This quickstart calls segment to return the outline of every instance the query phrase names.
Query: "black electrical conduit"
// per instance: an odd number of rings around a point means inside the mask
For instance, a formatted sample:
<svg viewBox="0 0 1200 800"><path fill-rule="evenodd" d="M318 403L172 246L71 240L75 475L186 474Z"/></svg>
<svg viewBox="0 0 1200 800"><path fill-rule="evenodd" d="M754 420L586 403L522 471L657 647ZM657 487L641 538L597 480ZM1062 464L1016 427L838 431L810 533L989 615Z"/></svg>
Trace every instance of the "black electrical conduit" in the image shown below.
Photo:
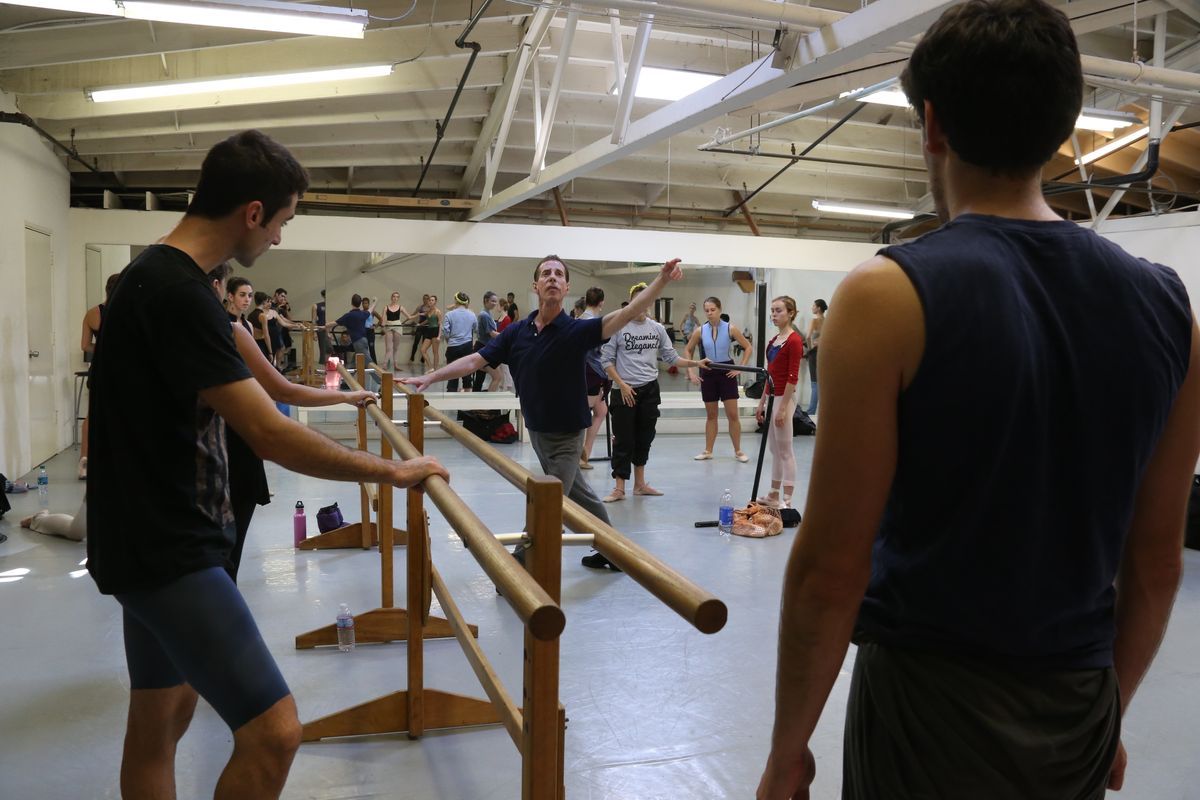
<svg viewBox="0 0 1200 800"><path fill-rule="evenodd" d="M1156 174L1159 164L1159 153L1160 141L1151 139L1147 148L1147 161L1143 169L1137 172L1097 179L1088 182L1072 183L1064 183L1048 182L1043 189L1043 196L1048 197L1097 188L1113 188L1149 180ZM899 220L889 223L882 228L881 237L884 244L890 243L891 235L894 231L906 228L932 218L933 214L921 214L910 220Z"/></svg>
<svg viewBox="0 0 1200 800"><path fill-rule="evenodd" d="M836 123L825 131L805 148L799 155L793 155L790 161L763 183L745 197L741 201L722 212L722 217L727 218L747 203L754 197L810 152L858 113L866 104L856 103L853 108Z"/></svg>
<svg viewBox="0 0 1200 800"><path fill-rule="evenodd" d="M116 176L110 173L104 173L95 166L85 161L74 148L63 144L41 127L30 117L26 114L18 112L0 112L0 123L21 124L33 129L43 138L61 151L68 157L95 174L112 180L119 189L126 190L126 188Z"/></svg>
<svg viewBox="0 0 1200 800"><path fill-rule="evenodd" d="M455 46L461 49L471 49L471 54L463 72L444 118L440 123L435 122L436 137L431 150L423 165L417 184L412 193L413 198L417 196L455 109L464 87L481 49L480 43L465 41L475 26L494 0L484 0L481 6L469 21L463 31L455 40Z"/></svg>

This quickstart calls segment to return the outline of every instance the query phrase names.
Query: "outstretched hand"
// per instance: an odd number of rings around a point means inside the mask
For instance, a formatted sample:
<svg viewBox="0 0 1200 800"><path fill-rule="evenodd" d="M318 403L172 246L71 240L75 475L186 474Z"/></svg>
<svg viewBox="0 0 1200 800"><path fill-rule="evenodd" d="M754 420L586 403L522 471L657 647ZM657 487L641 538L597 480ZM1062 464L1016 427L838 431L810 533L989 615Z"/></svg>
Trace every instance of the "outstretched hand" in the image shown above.
<svg viewBox="0 0 1200 800"><path fill-rule="evenodd" d="M397 383L403 384L411 387L416 393L422 393L433 382L430 379L430 374L412 376L399 379Z"/></svg>
<svg viewBox="0 0 1200 800"><path fill-rule="evenodd" d="M680 280L683 276L682 270L679 266L681 259L675 258L665 262L661 270L660 274L667 282Z"/></svg>

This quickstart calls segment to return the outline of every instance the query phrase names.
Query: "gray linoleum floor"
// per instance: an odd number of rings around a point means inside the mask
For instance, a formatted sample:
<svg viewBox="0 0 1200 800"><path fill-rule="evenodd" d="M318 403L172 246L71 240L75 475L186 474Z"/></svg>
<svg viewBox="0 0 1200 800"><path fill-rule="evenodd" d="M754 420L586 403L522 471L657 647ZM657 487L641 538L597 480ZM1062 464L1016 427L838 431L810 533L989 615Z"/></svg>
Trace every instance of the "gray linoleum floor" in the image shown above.
<svg viewBox="0 0 1200 800"><path fill-rule="evenodd" d="M694 462L700 436L661 436L654 445L648 474L665 497L629 499L610 508L614 525L728 603L729 623L718 635L703 636L626 577L579 567L580 548L566 550L562 600L568 623L562 641L561 697L570 719L566 741L566 787L575 800L638 800L752 797L764 759L771 717L778 598L783 565L795 531L767 540L721 539L714 529L694 529L692 520L714 517L716 500L726 486L748 495L753 466L735 463L723 432L714 461ZM23 531L17 521L36 508L36 495L10 496L15 507L0 523L0 581L0 607L5 612L0 662L0 793L3 800L74 800L117 797L117 771L128 695L117 603L99 595L81 566L84 546ZM291 546L291 513L297 498L311 511L335 499L356 520L357 489L268 468L276 500L254 517L242 570L242 588L306 720L404 688L405 644L362 646L352 653L293 649L295 634L333 622L339 602L359 611L379 606L378 554L359 550L297 554ZM323 800L358 798L469 800L520 797L520 770L514 747L499 727L427 735L417 742L398 735L305 744L296 759L284 798ZM1127 787L1118 797L1140 800L1181 800L1200 796L1200 752L1195 731L1200 708L1200 553L1188 552L1185 581L1165 644L1124 725L1130 758ZM480 643L511 692L520 697L522 641L518 620L432 507L433 556L467 618L480 627ZM439 439L428 448L450 466L454 487L496 532L520 530L524 510L521 496L453 442ZM230 733L204 702L180 747L177 767L180 798L208 798L231 747ZM840 795L842 718L849 673L842 671L812 743L819 767L812 797L827 800ZM456 643L436 640L425 649L427 687L483 696ZM76 454L69 450L49 462L54 510L74 511L83 489L73 476ZM803 487L811 459L812 438L795 440ZM501 450L527 467L535 463L528 445L514 444ZM589 474L600 494L609 487L602 466ZM136 511L139 487L132 475L127 487L131 511ZM404 598L403 557L397 559L397 599Z"/></svg>

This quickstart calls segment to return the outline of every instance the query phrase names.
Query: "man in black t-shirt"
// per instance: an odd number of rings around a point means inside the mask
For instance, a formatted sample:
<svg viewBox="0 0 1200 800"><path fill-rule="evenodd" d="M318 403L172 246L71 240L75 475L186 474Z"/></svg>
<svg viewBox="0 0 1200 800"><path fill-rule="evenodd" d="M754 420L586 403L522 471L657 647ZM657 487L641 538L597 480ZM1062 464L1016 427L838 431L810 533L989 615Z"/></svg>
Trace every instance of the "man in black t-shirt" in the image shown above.
<svg viewBox="0 0 1200 800"><path fill-rule="evenodd" d="M208 273L231 257L248 266L275 243L307 185L307 175L287 150L257 131L247 131L215 145L204 161L196 194L181 223L160 243L149 247L128 266L110 302L92 372L88 528L88 568L102 593L113 595L122 605L131 697L121 772L123 797L174 797L174 747L186 730L199 694L206 699L233 730L234 751L217 785L216 798L274 798L281 792L301 733L294 701L227 571L235 536L228 487L225 420L259 456L318 477L413 486L432 475L448 476L434 458L395 463L340 446L279 414L237 353L227 315L209 285ZM166 329L183 331L183 337L162 337ZM137 502L136 522L128 512L128 503ZM137 500L129 498L129 485L137 486Z"/></svg>

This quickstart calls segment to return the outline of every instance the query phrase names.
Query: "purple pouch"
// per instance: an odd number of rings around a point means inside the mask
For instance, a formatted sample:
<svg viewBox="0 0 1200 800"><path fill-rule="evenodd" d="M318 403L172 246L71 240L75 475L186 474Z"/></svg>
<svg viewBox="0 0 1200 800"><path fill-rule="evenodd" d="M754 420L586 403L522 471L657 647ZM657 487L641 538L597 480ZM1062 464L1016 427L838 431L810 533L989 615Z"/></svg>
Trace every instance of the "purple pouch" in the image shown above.
<svg viewBox="0 0 1200 800"><path fill-rule="evenodd" d="M344 519L336 501L334 504L319 509L316 515L318 530L323 533L345 526Z"/></svg>

